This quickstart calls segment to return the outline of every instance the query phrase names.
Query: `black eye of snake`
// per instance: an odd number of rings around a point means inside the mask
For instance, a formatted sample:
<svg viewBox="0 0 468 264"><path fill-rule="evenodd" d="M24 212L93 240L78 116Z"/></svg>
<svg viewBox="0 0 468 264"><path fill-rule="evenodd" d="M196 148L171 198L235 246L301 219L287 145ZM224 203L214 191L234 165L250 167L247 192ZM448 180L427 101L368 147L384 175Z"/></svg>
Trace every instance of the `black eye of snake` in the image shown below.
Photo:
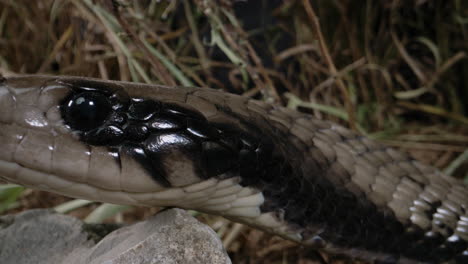
<svg viewBox="0 0 468 264"><path fill-rule="evenodd" d="M112 108L110 103L106 96L99 93L86 91L75 95L65 102L63 112L63 116L66 123L73 129L85 132L101 126L106 120L111 112Z"/></svg>

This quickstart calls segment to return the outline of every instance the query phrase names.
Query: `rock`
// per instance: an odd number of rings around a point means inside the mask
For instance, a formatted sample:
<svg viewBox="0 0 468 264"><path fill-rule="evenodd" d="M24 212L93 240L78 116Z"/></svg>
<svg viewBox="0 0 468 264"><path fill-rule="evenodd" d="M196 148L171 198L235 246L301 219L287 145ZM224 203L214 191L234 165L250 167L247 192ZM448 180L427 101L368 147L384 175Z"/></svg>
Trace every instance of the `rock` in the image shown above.
<svg viewBox="0 0 468 264"><path fill-rule="evenodd" d="M118 229L107 235L97 245L93 238L98 239L102 231L95 233L96 227L91 228L77 219L72 217L54 213L48 210L32 210L13 216L0 217L0 261L5 264L32 263L100 264L155 263L218 263L222 264L231 262L217 234L207 226L199 222L185 211L180 209L169 209L161 212L147 220L136 224Z"/></svg>
<svg viewBox="0 0 468 264"><path fill-rule="evenodd" d="M15 215L9 215L0 218L0 262L8 264L10 263L15 264L20 263L24 264L33 263L64 263L67 256L73 253L84 252L93 246L94 242L88 239L88 234L83 231L83 223L79 220L69 216L57 214L50 210L31 210Z"/></svg>
<svg viewBox="0 0 468 264"><path fill-rule="evenodd" d="M93 249L89 257L84 263L99 264L97 263L114 264L141 263L213 263L232 263L226 253L218 236L214 231L191 216L185 211L181 209L170 209L159 213L149 220L127 227L117 230L107 236L98 244Z"/></svg>

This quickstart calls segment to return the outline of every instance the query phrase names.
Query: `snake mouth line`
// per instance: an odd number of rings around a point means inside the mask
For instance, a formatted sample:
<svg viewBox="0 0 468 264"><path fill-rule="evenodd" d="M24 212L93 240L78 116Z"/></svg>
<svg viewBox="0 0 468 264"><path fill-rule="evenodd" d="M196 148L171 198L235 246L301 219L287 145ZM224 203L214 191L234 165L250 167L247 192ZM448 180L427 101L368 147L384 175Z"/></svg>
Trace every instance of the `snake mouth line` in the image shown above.
<svg viewBox="0 0 468 264"><path fill-rule="evenodd" d="M11 162L0 160L0 178L9 182L18 183L25 186L39 189L77 198L107 202L111 201L129 205L144 205L145 199L148 203L148 206L167 206L174 205L178 202L182 201L183 199L176 190L170 189L157 192L137 192L133 193L126 191L118 191L102 188L85 183L77 182L63 178L54 174L48 173L38 170L34 170L19 164L15 162ZM155 204L158 200L161 202Z"/></svg>

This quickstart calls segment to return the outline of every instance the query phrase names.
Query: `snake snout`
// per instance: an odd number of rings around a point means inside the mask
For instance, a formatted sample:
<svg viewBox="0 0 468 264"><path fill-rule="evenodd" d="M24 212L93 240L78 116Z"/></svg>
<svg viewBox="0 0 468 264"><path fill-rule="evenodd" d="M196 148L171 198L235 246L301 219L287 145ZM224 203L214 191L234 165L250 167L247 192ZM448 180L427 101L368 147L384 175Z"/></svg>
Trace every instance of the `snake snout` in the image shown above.
<svg viewBox="0 0 468 264"><path fill-rule="evenodd" d="M52 155L54 151L54 140L57 135L56 122L60 117L52 114L54 112L48 110L55 108L60 99L60 95L51 96L50 92L47 92L43 89L46 78L25 78L28 80L13 78L8 78L0 81L0 177L12 182L24 182L26 185L43 184L51 173L53 169ZM66 90L64 86L60 90Z"/></svg>

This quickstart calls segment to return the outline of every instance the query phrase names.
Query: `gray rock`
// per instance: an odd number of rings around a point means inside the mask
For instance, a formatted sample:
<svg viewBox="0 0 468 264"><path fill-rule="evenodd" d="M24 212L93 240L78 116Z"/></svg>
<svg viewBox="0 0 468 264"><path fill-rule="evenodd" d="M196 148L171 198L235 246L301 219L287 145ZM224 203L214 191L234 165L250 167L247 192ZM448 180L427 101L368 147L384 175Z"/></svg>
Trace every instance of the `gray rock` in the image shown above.
<svg viewBox="0 0 468 264"><path fill-rule="evenodd" d="M57 214L47 210L32 210L13 216L0 217L0 257L1 263L9 264L30 263L102 264L122 264L132 263L136 264L167 263L231 263L217 234L207 226L199 222L185 211L180 209L170 209L159 213L146 221L118 229L106 236L97 245L93 238L99 238L99 233L93 232L96 228L89 228L78 219L68 216Z"/></svg>
<svg viewBox="0 0 468 264"><path fill-rule="evenodd" d="M212 229L196 220L185 211L181 209L172 209L161 212L147 221L138 223L134 225L117 230L106 237L97 245L93 249L89 257L84 263L98 264L102 263L109 264L146 263L204 263L231 263L226 253L218 236Z"/></svg>
<svg viewBox="0 0 468 264"><path fill-rule="evenodd" d="M26 264L31 263L64 263L66 257L72 253L84 252L84 250L94 245L94 242L89 240L87 232L83 232L83 223L77 219L69 216L57 214L49 210L31 210L15 215L4 216L0 218L1 227L0 232L0 259L2 263Z"/></svg>

